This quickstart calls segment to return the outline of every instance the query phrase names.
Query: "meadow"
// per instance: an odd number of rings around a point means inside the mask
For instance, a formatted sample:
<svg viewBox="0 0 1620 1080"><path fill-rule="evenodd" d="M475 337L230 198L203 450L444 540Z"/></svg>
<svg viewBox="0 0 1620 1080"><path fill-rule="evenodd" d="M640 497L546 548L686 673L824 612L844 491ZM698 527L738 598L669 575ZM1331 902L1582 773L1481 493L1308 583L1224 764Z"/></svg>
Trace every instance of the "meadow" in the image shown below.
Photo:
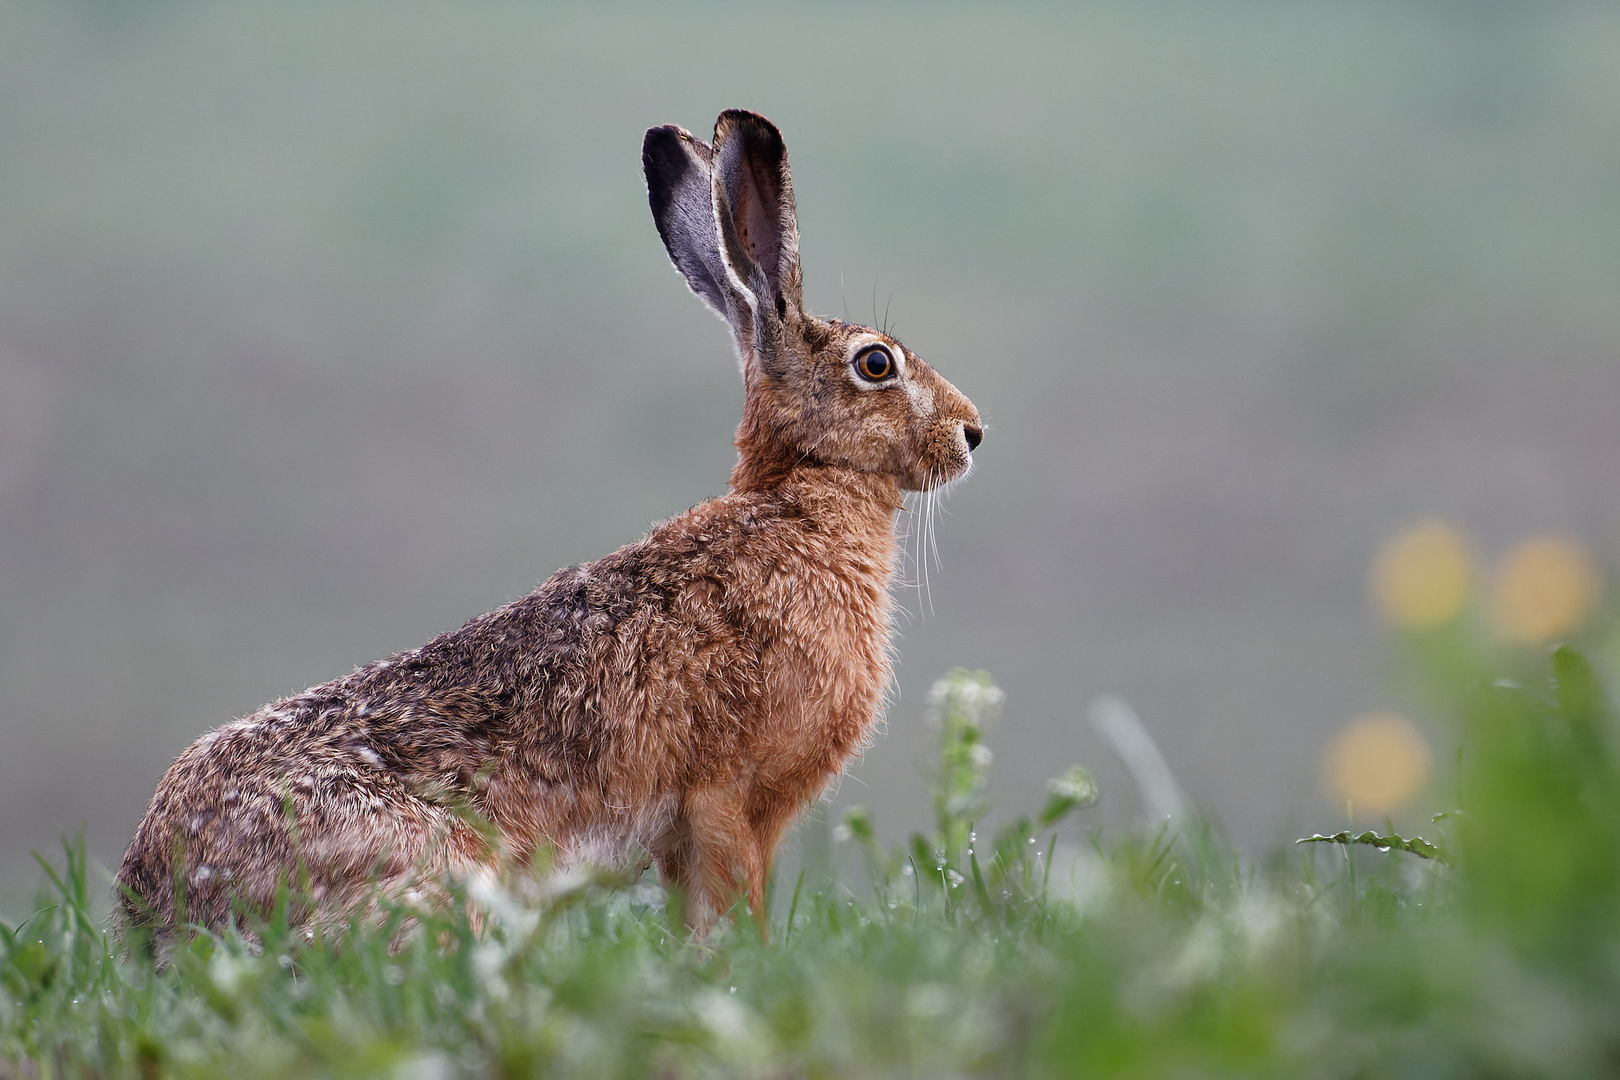
<svg viewBox="0 0 1620 1080"><path fill-rule="evenodd" d="M768 940L742 915L699 942L683 931L654 881L620 881L610 872L551 875L527 890L485 886L445 910L393 910L386 925L357 924L340 936L310 940L278 912L247 935L195 933L159 969L141 947L108 934L109 879L73 842L42 864L47 881L33 910L4 912L0 935L0 1076L779 1077L1111 1076L1479 1077L1612 1075L1620 1060L1620 761L1612 698L1576 649L1504 651L1457 618L1404 632L1398 647L1400 675L1443 723L1457 753L1448 809L1422 838L1351 829L1257 859L1243 857L1193 811L1146 828L1103 831L1087 815L1097 790L1088 770L1074 766L981 833L999 692L984 672L955 671L936 684L929 706L939 751L927 769L936 825L891 847L863 810L847 810L834 828L817 809L800 831L801 868L775 879ZM1406 618L1435 623L1433 578ZM1145 789L1163 780L1137 766Z"/></svg>

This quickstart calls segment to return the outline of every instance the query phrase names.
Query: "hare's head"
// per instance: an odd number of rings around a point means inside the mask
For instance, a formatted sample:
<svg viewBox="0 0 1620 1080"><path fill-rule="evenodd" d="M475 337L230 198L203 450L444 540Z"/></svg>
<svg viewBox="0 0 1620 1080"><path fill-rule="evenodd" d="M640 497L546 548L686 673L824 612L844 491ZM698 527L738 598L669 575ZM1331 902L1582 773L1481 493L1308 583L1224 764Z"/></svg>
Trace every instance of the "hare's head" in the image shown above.
<svg viewBox="0 0 1620 1080"><path fill-rule="evenodd" d="M769 485L802 463L838 465L891 477L905 490L929 490L965 475L983 432L973 403L895 339L868 327L814 317L803 309L795 206L786 150L777 127L758 114L731 109L717 119L712 148L675 125L649 129L644 140L643 161L653 216L670 256L693 290L733 327L748 400L737 440L742 457L733 484L744 487Z"/></svg>

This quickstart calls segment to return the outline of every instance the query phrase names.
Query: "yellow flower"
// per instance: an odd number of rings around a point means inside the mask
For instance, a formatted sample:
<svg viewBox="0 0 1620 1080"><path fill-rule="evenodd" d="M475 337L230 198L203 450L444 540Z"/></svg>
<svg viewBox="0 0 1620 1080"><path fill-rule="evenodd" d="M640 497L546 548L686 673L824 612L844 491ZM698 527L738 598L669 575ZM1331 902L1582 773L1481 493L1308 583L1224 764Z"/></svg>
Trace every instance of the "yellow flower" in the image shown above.
<svg viewBox="0 0 1620 1080"><path fill-rule="evenodd" d="M1595 608L1601 589L1601 576L1585 545L1571 538L1551 536L1528 540L1508 552L1498 565L1494 585L1492 609L1494 625L1503 639L1523 644L1543 644L1575 630L1585 623Z"/></svg>
<svg viewBox="0 0 1620 1080"><path fill-rule="evenodd" d="M1403 629L1431 629L1449 622L1459 614L1468 599L1473 574L1467 541L1456 528L1433 518L1397 536L1385 545L1377 557L1372 578L1373 594L1381 614L1390 624Z"/></svg>
<svg viewBox="0 0 1620 1080"><path fill-rule="evenodd" d="M1369 713L1348 724L1329 745L1324 756L1324 782L1330 790L1358 811L1371 815L1384 814L1405 804L1422 789L1429 776L1430 752L1424 738L1409 721L1393 713Z"/></svg>

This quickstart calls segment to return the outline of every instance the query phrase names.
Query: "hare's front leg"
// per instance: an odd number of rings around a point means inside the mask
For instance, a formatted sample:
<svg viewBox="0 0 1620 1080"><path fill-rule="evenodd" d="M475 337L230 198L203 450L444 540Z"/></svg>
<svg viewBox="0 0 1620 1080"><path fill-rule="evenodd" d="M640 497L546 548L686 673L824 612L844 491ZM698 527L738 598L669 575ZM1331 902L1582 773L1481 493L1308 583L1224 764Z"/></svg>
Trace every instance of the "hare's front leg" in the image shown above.
<svg viewBox="0 0 1620 1080"><path fill-rule="evenodd" d="M669 883L684 891L689 906L684 921L702 934L744 894L763 939L769 937L766 886L774 850L798 803L794 800L732 782L716 784L688 791L683 801L680 826L669 847L658 855L659 874Z"/></svg>
<svg viewBox="0 0 1620 1080"><path fill-rule="evenodd" d="M764 883L767 858L747 818L745 792L734 783L720 783L690 790L684 796L678 822L667 844L656 855L661 877L684 894L683 921L702 937L745 891L755 917L764 932Z"/></svg>
<svg viewBox="0 0 1620 1080"><path fill-rule="evenodd" d="M752 902L755 879L763 880L763 874L754 869L761 861L743 812L743 800L733 785L719 784L686 792L679 817L666 841L655 854L662 880L680 893L682 921L703 938L722 914L728 911L747 887Z"/></svg>

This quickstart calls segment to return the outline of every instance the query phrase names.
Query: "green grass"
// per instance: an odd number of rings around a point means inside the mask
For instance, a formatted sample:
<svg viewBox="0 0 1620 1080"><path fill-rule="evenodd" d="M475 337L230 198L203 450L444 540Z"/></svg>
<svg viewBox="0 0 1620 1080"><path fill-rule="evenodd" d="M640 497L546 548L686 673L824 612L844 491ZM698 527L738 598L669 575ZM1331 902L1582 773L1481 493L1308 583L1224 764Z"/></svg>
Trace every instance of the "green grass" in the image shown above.
<svg viewBox="0 0 1620 1080"><path fill-rule="evenodd" d="M963 1076L1600 1076L1620 1070L1620 764L1609 697L1581 656L1562 648L1532 676L1509 682L1437 638L1428 688L1452 721L1460 749L1456 805L1418 853L1371 850L1403 839L1386 834L1301 846L1258 865L1227 849L1207 825L1146 835L1099 836L1083 816L1096 788L1083 769L1066 774L1031 802L1040 809L981 840L973 824L985 815L984 717L1000 703L986 676L954 672L935 697L942 749L933 775L937 829L890 849L858 811L837 830L866 860L865 878L839 880L813 858L793 881L778 881L769 944L742 918L698 944L673 927L653 886L615 887L585 876L552 882L544 900L481 893L476 929L461 905L421 915L419 929L355 927L340 940L308 940L273 917L257 950L238 936L195 935L164 971L122 949L101 920L108 886L74 843L45 867L49 883L36 911L7 913L0 934L0 1076L772 1076L812 1077ZM1054 871L1053 858L1084 837L1079 859Z"/></svg>

